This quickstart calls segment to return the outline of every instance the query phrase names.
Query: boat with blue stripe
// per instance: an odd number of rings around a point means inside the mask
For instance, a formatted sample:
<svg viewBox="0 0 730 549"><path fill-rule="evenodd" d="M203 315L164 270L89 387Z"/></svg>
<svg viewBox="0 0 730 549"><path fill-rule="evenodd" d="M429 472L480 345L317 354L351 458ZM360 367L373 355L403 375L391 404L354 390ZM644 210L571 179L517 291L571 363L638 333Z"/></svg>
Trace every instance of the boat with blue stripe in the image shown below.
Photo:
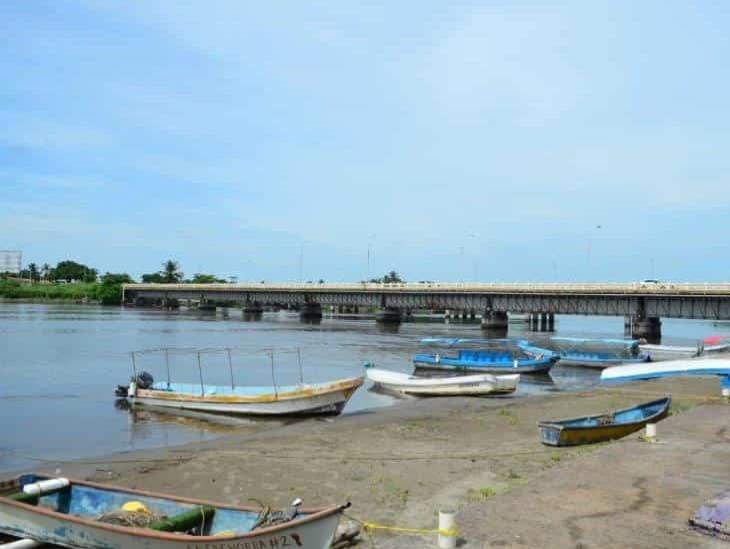
<svg viewBox="0 0 730 549"><path fill-rule="evenodd" d="M659 421L667 415L671 402L671 396L669 396L613 412L569 419L542 421L538 423L538 427L542 443L551 446L570 446L594 443L617 439L637 431L644 427L647 423Z"/></svg>
<svg viewBox="0 0 730 549"><path fill-rule="evenodd" d="M601 372L601 382L622 382L655 379L668 377L687 376L722 376L723 389L729 383L730 375L730 359L689 359L685 360L676 360L617 366L608 368Z"/></svg>
<svg viewBox="0 0 730 549"><path fill-rule="evenodd" d="M642 363L651 361L650 354L640 349L639 340L608 339L565 337L551 337L550 341L553 349L559 353L561 365L572 366L579 366L595 368L603 368L628 363Z"/></svg>
<svg viewBox="0 0 730 549"><path fill-rule="evenodd" d="M268 507L240 506L179 497L64 478L53 478L32 474L25 474L0 483L0 532L27 541L26 547L33 546L32 541L71 547L82 547L92 549L117 549L136 548L155 549L226 548L293 547L308 549L326 549L330 547L342 512L350 504L325 506L311 509L300 508L301 499L297 498L285 510L273 511Z"/></svg>
<svg viewBox="0 0 730 549"><path fill-rule="evenodd" d="M448 347L470 343L476 343L480 348L472 349L457 349L455 355L443 355L439 353L418 353L413 358L413 362L416 368L426 369L468 371L478 371L488 373L544 373L549 371L560 358L557 354L547 349L535 347L523 340L496 339L498 340L456 340L452 343L444 341L444 345Z"/></svg>

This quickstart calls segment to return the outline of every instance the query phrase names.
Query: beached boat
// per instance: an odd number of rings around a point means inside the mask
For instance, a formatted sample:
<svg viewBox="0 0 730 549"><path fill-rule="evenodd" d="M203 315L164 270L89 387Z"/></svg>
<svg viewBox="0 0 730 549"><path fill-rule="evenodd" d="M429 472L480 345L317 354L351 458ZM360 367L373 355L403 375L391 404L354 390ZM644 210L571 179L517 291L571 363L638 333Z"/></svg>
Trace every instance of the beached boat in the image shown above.
<svg viewBox="0 0 730 549"><path fill-rule="evenodd" d="M651 361L650 354L639 349L639 340L603 339L565 337L551 337L550 341L560 356L560 363L564 366L579 366L597 368L604 368L626 363L638 363Z"/></svg>
<svg viewBox="0 0 730 549"><path fill-rule="evenodd" d="M282 416L328 414L340 414L352 394L365 382L363 377L350 378L320 383L304 383L301 365L301 354L295 350L300 360L300 383L296 385L277 385L275 378L274 353L270 352L272 385L266 386L237 385L234 381L233 368L230 349L216 350L161 349L131 353L133 374L131 383L127 386L118 386L116 394L129 400L130 404L204 412L259 416ZM223 386L204 383L201 354L227 353L231 384ZM200 382L192 384L171 382L170 359L171 354L192 354L196 356ZM147 372L138 373L136 362L139 357L146 355L160 355L164 353L167 376L166 381L155 381L152 375Z"/></svg>
<svg viewBox="0 0 730 549"><path fill-rule="evenodd" d="M339 414L355 391L365 380L361 377L328 382L287 386L239 386L233 387L227 386L173 383L169 385L165 382L155 382L147 388L142 388L134 382L130 383L127 396L132 404L208 412L246 415L277 416L327 414Z"/></svg>
<svg viewBox="0 0 730 549"><path fill-rule="evenodd" d="M697 532L707 535L717 540L730 541L730 488L716 495L701 505L689 520L690 527Z"/></svg>
<svg viewBox="0 0 730 549"><path fill-rule="evenodd" d="M608 413L570 419L538 422L538 427L542 443L553 446L568 446L595 443L620 438L639 430L648 423L658 421L666 416L671 402L671 396L663 398L628 408Z"/></svg>
<svg viewBox="0 0 730 549"><path fill-rule="evenodd" d="M420 396L466 396L507 394L515 391L520 378L519 374L497 376L490 374L448 377L420 377L378 368L366 364L366 377L373 382L375 386L387 391Z"/></svg>
<svg viewBox="0 0 730 549"><path fill-rule="evenodd" d="M523 341L501 340L476 340L475 344L479 345L479 349L458 349L456 355L443 355L439 353L419 353L413 357L413 362L416 368L447 370L479 371L486 373L541 373L548 372L558 360L559 356L550 350L534 347ZM457 340L459 345L468 340Z"/></svg>
<svg viewBox="0 0 730 549"><path fill-rule="evenodd" d="M611 367L601 371L601 382L619 382L652 379L657 378L694 375L699 376L730 376L730 359L719 359L697 358L699 359L678 360L633 364Z"/></svg>
<svg viewBox="0 0 730 549"><path fill-rule="evenodd" d="M325 549L330 547L342 512L349 505L334 505L313 509L299 509L300 499L281 512L269 513L253 507L236 506L73 480L55 479L34 475L24 475L0 484L0 532L16 537L69 547L80 547L92 549L116 549L139 548L152 549L229 548L252 548L289 547L301 549Z"/></svg>
<svg viewBox="0 0 730 549"><path fill-rule="evenodd" d="M725 336L710 336L699 341L695 346L686 346L664 345L644 343L640 343L640 350L647 352L651 355L652 360L669 360L684 359L730 352L730 343Z"/></svg>

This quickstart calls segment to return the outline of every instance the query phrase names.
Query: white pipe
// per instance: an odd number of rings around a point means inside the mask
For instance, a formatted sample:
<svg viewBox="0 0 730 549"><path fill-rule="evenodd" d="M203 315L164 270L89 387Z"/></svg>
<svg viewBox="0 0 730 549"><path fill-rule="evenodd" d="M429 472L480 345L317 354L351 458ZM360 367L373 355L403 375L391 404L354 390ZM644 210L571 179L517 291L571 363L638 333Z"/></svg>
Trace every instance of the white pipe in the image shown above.
<svg viewBox="0 0 730 549"><path fill-rule="evenodd" d="M22 539L20 540L4 544L0 544L0 549L29 549L41 547L45 544L31 539Z"/></svg>
<svg viewBox="0 0 730 549"><path fill-rule="evenodd" d="M24 485L23 490L24 493L30 495L41 495L45 493L61 490L69 486L70 484L69 480L65 478L55 478Z"/></svg>
<svg viewBox="0 0 730 549"><path fill-rule="evenodd" d="M730 398L730 388L722 388L722 390L721 392L723 397L728 398Z"/></svg>
<svg viewBox="0 0 730 549"><path fill-rule="evenodd" d="M445 511L439 511L439 525L438 548L441 549L452 549L456 547L457 536L453 533L456 527L455 518L456 511L451 510L447 510ZM442 532L449 532L448 534Z"/></svg>
<svg viewBox="0 0 730 549"><path fill-rule="evenodd" d="M646 438L653 440L656 438L656 423L647 423L646 426Z"/></svg>

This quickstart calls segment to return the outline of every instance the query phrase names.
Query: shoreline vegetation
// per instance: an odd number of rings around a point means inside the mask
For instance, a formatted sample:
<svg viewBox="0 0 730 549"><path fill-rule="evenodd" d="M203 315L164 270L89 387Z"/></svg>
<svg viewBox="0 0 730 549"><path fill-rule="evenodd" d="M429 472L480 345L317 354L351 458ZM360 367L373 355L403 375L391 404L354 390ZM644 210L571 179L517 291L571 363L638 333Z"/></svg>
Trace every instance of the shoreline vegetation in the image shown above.
<svg viewBox="0 0 730 549"><path fill-rule="evenodd" d="M59 261L55 268L45 263L40 267L32 262L18 273L0 273L0 300L34 301L38 302L53 301L71 301L79 303L110 305L122 305L122 285L126 283L135 283L134 279L127 273L108 273L100 275L97 269L69 260ZM141 282L147 283L235 283L238 277L230 277L229 281L211 274L197 273L190 279L186 279L177 261L170 259L163 262L161 271L141 275ZM386 283L391 282L403 282L397 272L392 271L381 278L371 279L370 282Z"/></svg>

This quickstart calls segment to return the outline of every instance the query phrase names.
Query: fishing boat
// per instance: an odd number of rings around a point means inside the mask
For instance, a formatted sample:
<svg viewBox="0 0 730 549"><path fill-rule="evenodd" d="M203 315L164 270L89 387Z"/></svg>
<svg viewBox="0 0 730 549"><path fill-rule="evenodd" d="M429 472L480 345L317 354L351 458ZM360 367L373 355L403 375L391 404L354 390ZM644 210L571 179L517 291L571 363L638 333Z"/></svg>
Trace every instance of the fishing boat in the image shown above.
<svg viewBox="0 0 730 549"><path fill-rule="evenodd" d="M658 421L666 416L671 402L671 395L666 397L609 413L562 420L542 421L538 423L538 427L542 443L551 446L568 446L594 443L621 438L641 429L648 423Z"/></svg>
<svg viewBox="0 0 730 549"><path fill-rule="evenodd" d="M644 342L640 342L640 349L650 354L653 360L667 360L684 359L703 356L712 355L725 352L730 352L730 342L726 336L710 336L699 341L693 346L682 346L651 344Z"/></svg>
<svg viewBox="0 0 730 549"><path fill-rule="evenodd" d="M692 529L698 532L712 537L717 540L730 541L730 488L716 495L701 505L689 520L689 524Z"/></svg>
<svg viewBox="0 0 730 549"><path fill-rule="evenodd" d="M447 377L427 377L415 376L383 369L376 368L369 364L366 367L366 377L373 382L375 386L386 391L418 396L472 396L509 394L516 390L520 378L519 374L497 376L489 374Z"/></svg>
<svg viewBox="0 0 730 549"><path fill-rule="evenodd" d="M709 376L714 375L726 377L730 376L730 359L719 359L697 358L698 359L678 360L633 364L611 367L601 371L601 382L620 382L679 376Z"/></svg>
<svg viewBox="0 0 730 549"><path fill-rule="evenodd" d="M124 549L129 548L162 549L187 549L205 547L210 549L290 547L301 549L325 549L330 547L342 512L350 505L334 505L311 509L300 509L301 500L297 499L285 510L272 512L268 509L223 504L61 478L53 478L28 474L0 483L0 532L18 538L68 547L82 547L90 549Z"/></svg>
<svg viewBox="0 0 730 549"><path fill-rule="evenodd" d="M544 373L549 371L560 358L557 354L549 350L531 346L527 342L502 339L494 340L455 340L454 345L462 345L470 342L479 347L475 349L458 349L455 355L443 355L439 353L419 353L412 358L415 368L445 370L479 371L486 373Z"/></svg>
<svg viewBox="0 0 730 549"><path fill-rule="evenodd" d="M140 355L159 353L160 350L133 352L132 357L133 378L128 386L118 386L116 395L128 399L129 404L204 412L256 416L284 416L334 414L340 414L351 396L364 382L363 376L318 383L304 383L300 365L300 383L295 385L280 385L276 383L273 353L271 353L271 373L273 384L264 386L238 385L234 381L230 349L228 353L231 383L225 386L205 383L200 355L214 353L218 350L192 351L196 355L200 383L172 383L169 365L170 349L165 349L167 380L157 382L149 372L138 373L136 362Z"/></svg>
<svg viewBox="0 0 730 549"><path fill-rule="evenodd" d="M620 364L648 362L651 358L649 353L645 352L639 349L639 340L605 339L562 337L551 337L550 341L560 355L560 364L566 366L579 366L595 368L604 368Z"/></svg>

